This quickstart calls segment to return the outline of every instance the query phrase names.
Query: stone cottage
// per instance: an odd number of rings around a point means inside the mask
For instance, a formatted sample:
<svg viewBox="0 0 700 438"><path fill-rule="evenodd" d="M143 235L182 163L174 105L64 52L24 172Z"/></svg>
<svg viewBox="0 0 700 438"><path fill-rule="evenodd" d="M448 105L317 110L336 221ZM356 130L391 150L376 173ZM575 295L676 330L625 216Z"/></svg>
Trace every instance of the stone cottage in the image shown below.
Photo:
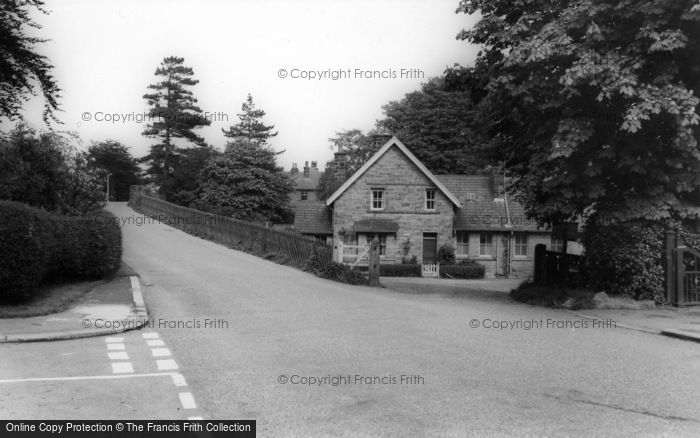
<svg viewBox="0 0 700 438"><path fill-rule="evenodd" d="M332 233L333 242L343 241L347 245L368 245L376 235L380 241L380 263L401 263L413 260L419 263L430 264L437 262L439 247L452 246L458 259L469 258L485 266L487 276L506 275L529 277L533 274L535 244L542 243L554 251L561 242L552 242L550 231L539 229L535 223L527 219L521 206L507 199L501 177L474 175L434 175L394 136L325 202L325 209L319 206L314 214L305 212L305 226L316 235Z"/></svg>

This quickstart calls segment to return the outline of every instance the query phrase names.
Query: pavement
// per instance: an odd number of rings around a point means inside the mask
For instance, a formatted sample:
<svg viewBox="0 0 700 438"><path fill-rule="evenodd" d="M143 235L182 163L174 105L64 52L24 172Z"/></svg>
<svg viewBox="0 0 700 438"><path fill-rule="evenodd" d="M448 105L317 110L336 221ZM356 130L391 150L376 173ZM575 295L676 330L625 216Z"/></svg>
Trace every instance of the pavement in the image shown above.
<svg viewBox="0 0 700 438"><path fill-rule="evenodd" d="M0 343L52 341L109 335L139 328L148 323L148 314L143 299L139 279L135 276L122 276L97 285L72 307L62 312L34 317L0 319Z"/></svg>
<svg viewBox="0 0 700 438"><path fill-rule="evenodd" d="M649 333L662 335L696 342L700 342L700 307L664 307L663 308L636 310L614 309L591 309L574 311L576 315L590 319L614 321L617 327Z"/></svg>
<svg viewBox="0 0 700 438"><path fill-rule="evenodd" d="M609 321L619 328L672 337L700 343L700 307L661 307L652 309L591 309L572 311L573 315L591 320ZM431 278L401 277L381 277L380 282L384 287L401 292L419 295L424 294L438 294L448 296L456 296L463 295L478 299L479 291L508 293L519 286L523 280L504 278L482 279L453 279Z"/></svg>

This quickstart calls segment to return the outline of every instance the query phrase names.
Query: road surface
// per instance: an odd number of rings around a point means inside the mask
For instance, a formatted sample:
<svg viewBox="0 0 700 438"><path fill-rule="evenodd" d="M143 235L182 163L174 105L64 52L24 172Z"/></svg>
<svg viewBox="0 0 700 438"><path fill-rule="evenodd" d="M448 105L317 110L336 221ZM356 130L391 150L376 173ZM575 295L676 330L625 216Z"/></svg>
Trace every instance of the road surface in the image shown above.
<svg viewBox="0 0 700 438"><path fill-rule="evenodd" d="M385 289L350 286L332 282L197 238L159 223L139 225L124 225L124 261L139 273L152 324L148 331L156 333L169 348L197 404L196 414L209 419L257 419L259 436L435 437L494 436L700 436L700 345L614 327L603 321L595 327L565 311L537 308L513 302L503 292L466 290L460 294L414 294ZM143 381L146 394L163 393L164 400L155 399L144 411L111 409L112 414L95 418L163 418L173 413L177 391L159 377ZM42 371L19 367L32 354L51 354L59 343L1 346L2 372L21 377ZM114 385L106 387L94 403L144 405L133 393L121 394ZM7 401L18 396L0 383L0 415L8 417ZM17 404L30 415L9 411L23 418L31 418L30 399L43 393L36 389ZM140 215L123 204L111 203L110 210L126 219ZM90 416L89 401L81 398L67 404ZM43 394L44 409L51 413L52 394ZM138 345L140 332L133 332L125 337ZM81 339L72 345L97 343L101 341ZM177 418L190 416L176 409ZM59 361L58 368L71 365Z"/></svg>

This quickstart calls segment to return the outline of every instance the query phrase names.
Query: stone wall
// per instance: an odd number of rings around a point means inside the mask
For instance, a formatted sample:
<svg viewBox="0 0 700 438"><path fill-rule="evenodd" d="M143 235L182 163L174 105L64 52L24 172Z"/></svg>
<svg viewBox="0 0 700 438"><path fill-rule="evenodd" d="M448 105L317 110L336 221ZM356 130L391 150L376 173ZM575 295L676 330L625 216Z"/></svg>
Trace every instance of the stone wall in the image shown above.
<svg viewBox="0 0 700 438"><path fill-rule="evenodd" d="M379 219L396 221L399 225L398 232L387 237L387 255L382 259L387 263L401 263L406 242L410 244L406 257L417 256L418 263L422 263L423 233L437 233L438 240L437 245L452 244L452 231L454 211L452 202L436 189L436 205L434 211L427 211L425 207L425 190L438 188L396 147L392 147L338 198L333 205L333 223L334 239L342 239L342 235L348 236L345 242L353 244L357 241L353 226L356 221L366 219ZM371 210L371 188L384 188L385 207L380 211Z"/></svg>

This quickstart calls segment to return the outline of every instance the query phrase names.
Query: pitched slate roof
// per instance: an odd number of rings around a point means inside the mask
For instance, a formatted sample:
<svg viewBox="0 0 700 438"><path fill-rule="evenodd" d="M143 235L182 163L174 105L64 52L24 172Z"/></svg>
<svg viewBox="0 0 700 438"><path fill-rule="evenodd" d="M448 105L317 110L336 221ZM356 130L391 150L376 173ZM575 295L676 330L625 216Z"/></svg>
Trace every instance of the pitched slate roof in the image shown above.
<svg viewBox="0 0 700 438"><path fill-rule="evenodd" d="M290 176L293 182L295 190L305 190L314 191L318 187L320 178L323 173L319 170L312 167L309 171L309 177L305 177L303 171L296 172Z"/></svg>
<svg viewBox="0 0 700 438"><path fill-rule="evenodd" d="M512 200L508 200L507 205L505 200L494 200L494 195L491 176L483 175L437 175L443 183L461 202L462 207L455 210L454 229L461 231L546 231L538 228L535 221L527 218L524 208L518 203ZM511 227L508 226L509 218Z"/></svg>
<svg viewBox="0 0 700 438"><path fill-rule="evenodd" d="M392 147L397 147L449 200L457 207L461 206L459 200L426 168L424 164L413 155L399 139L394 136L386 143L347 181L334 193L330 196L326 202L327 207L331 205L375 163Z"/></svg>
<svg viewBox="0 0 700 438"><path fill-rule="evenodd" d="M332 220L330 208L326 207L323 202L312 202L310 201L297 204L294 222L294 227L295 231L305 234L312 234L317 235L328 234L332 234Z"/></svg>

